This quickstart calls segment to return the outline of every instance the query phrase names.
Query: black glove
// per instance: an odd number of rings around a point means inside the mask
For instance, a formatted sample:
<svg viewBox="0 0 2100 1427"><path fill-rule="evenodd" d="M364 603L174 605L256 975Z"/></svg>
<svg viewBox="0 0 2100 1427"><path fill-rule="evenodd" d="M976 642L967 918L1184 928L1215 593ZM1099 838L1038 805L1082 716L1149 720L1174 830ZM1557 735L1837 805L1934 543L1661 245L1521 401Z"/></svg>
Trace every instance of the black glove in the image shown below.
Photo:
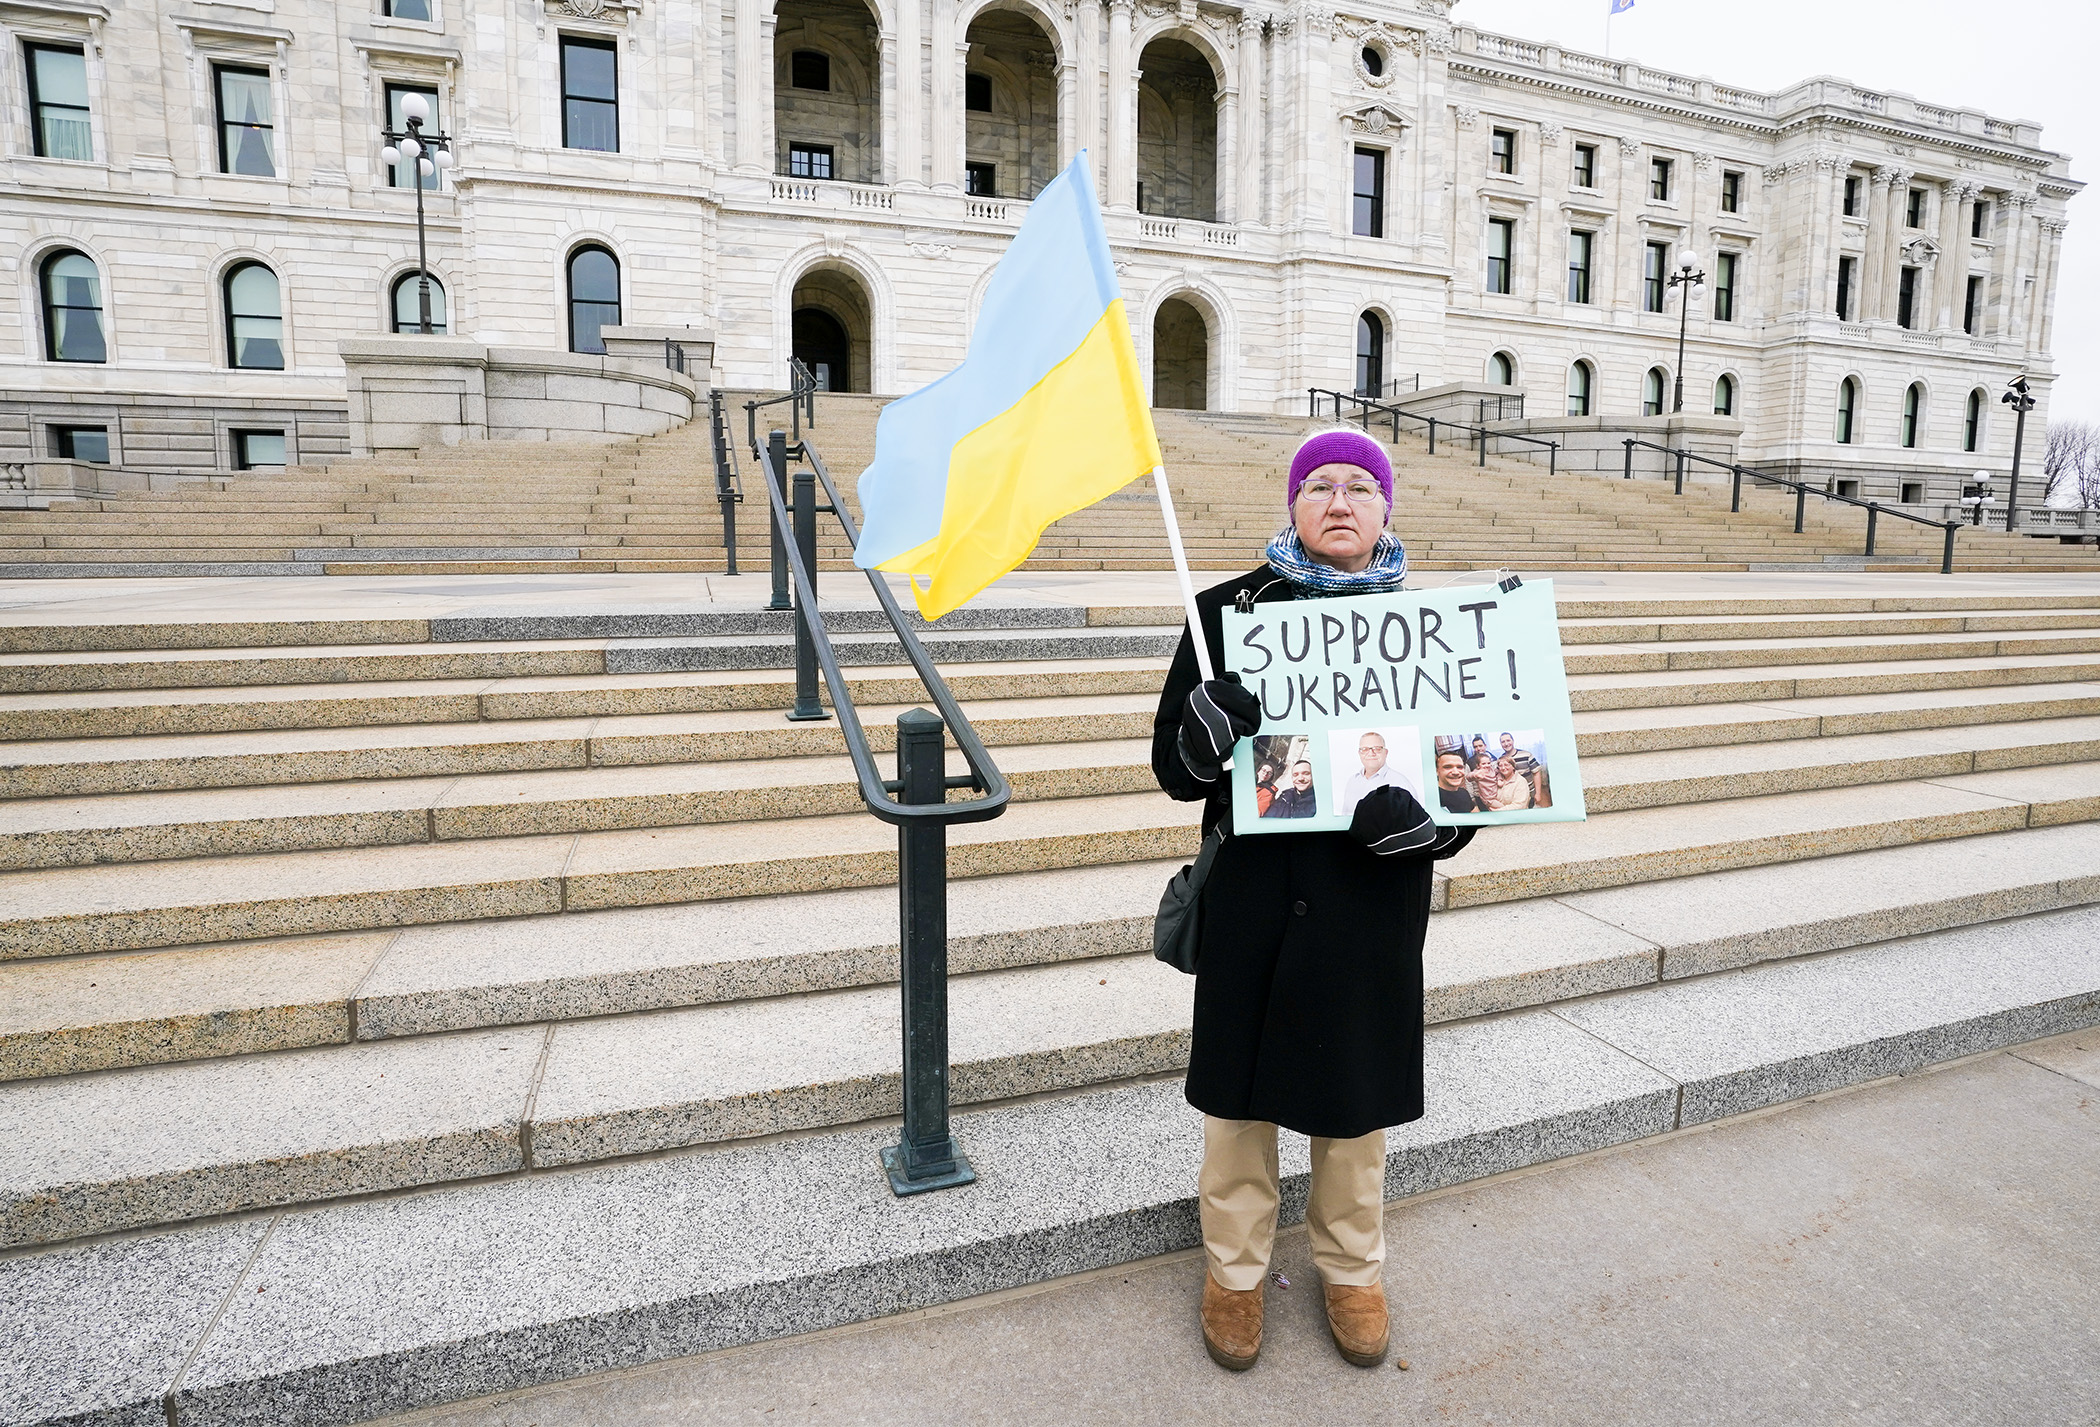
<svg viewBox="0 0 2100 1427"><path fill-rule="evenodd" d="M1260 726L1261 708L1256 695L1242 686L1238 674L1229 672L1221 679L1203 682L1190 692L1184 704L1178 741L1183 762L1193 776L1204 783L1217 782L1236 742L1253 734Z"/></svg>
<svg viewBox="0 0 2100 1427"><path fill-rule="evenodd" d="M1352 837L1376 854L1384 856L1430 851L1444 829L1440 829L1413 795L1405 789L1386 785L1371 790L1357 803L1349 830Z"/></svg>

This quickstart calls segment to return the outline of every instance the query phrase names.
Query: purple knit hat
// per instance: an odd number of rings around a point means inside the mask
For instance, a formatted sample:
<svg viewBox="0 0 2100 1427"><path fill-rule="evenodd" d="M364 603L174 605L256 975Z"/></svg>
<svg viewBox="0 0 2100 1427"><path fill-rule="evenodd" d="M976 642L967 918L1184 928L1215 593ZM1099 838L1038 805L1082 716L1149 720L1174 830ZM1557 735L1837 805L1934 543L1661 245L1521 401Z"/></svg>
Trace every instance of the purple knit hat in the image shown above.
<svg viewBox="0 0 2100 1427"><path fill-rule="evenodd" d="M1313 470L1330 463L1343 463L1357 467L1377 480L1389 513L1393 503L1393 483L1390 462L1383 448L1362 432L1348 429L1334 429L1316 433L1304 441L1293 457L1289 473L1287 505L1294 505L1301 485Z"/></svg>

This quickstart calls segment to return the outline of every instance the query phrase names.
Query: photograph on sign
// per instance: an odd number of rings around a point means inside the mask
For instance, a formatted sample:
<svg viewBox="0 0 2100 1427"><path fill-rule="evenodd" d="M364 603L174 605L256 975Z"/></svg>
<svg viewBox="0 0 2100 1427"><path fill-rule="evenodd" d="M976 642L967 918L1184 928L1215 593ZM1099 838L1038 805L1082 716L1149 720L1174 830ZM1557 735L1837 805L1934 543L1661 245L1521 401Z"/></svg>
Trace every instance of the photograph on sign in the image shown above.
<svg viewBox="0 0 2100 1427"><path fill-rule="evenodd" d="M1478 586L1281 602L1222 612L1226 662L1261 704L1262 726L1235 751L1232 770L1235 832L1345 831L1361 799L1379 785L1403 789L1446 825L1581 820L1585 814L1551 581L1507 588Z"/></svg>

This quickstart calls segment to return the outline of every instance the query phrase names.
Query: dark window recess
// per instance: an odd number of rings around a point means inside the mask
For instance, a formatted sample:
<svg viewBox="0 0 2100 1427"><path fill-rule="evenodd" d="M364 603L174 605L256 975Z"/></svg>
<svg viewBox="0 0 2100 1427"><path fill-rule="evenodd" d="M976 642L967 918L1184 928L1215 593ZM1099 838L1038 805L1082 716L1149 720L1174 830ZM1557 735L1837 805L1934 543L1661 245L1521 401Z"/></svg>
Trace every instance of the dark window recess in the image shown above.
<svg viewBox="0 0 2100 1427"><path fill-rule="evenodd" d="M1384 177L1385 153L1380 150L1359 148L1354 151L1351 232L1357 236L1383 237Z"/></svg>
<svg viewBox="0 0 2100 1427"><path fill-rule="evenodd" d="M1858 498L1860 494L1860 482L1856 479L1838 479L1835 483L1836 488L1835 493L1841 496Z"/></svg>
<svg viewBox="0 0 2100 1427"><path fill-rule="evenodd" d="M1382 320L1376 313L1366 312L1360 314L1357 332L1356 364L1357 394L1374 397L1382 396L1385 332Z"/></svg>
<svg viewBox="0 0 2100 1427"><path fill-rule="evenodd" d="M1592 300L1592 274L1594 243L1594 233L1589 231L1574 231L1570 233L1569 248L1567 300L1572 303L1589 304Z"/></svg>
<svg viewBox="0 0 2100 1427"><path fill-rule="evenodd" d="M1841 444L1851 444L1853 440L1858 393L1857 383L1847 377L1839 388L1835 440Z"/></svg>
<svg viewBox="0 0 2100 1427"><path fill-rule="evenodd" d="M1651 368L1646 374L1644 383L1643 416L1658 416L1664 413L1666 392L1668 381L1666 373L1660 368Z"/></svg>
<svg viewBox="0 0 2100 1427"><path fill-rule="evenodd" d="M1516 132L1506 129L1494 129L1491 135L1491 165L1494 172L1512 176L1516 171Z"/></svg>
<svg viewBox="0 0 2100 1427"><path fill-rule="evenodd" d="M1925 497L1925 485L1921 482L1902 482L1900 486L1899 503L1907 505L1923 504Z"/></svg>
<svg viewBox="0 0 2100 1427"><path fill-rule="evenodd" d="M32 44L25 46L33 152L40 157L86 161L93 159L92 134L84 50L77 48Z"/></svg>
<svg viewBox="0 0 2100 1427"><path fill-rule="evenodd" d="M1715 321L1731 322L1735 320L1736 293L1739 258L1737 254L1724 252L1716 255L1712 316Z"/></svg>
<svg viewBox="0 0 2100 1427"><path fill-rule="evenodd" d="M1714 400L1714 414L1724 416L1734 415L1736 385L1733 378L1725 374L1716 381Z"/></svg>
<svg viewBox="0 0 2100 1427"><path fill-rule="evenodd" d="M793 88L823 92L829 92L831 88L829 55L819 51L801 50L792 53L790 61L790 83Z"/></svg>
<svg viewBox="0 0 2100 1427"><path fill-rule="evenodd" d="M1651 242L1646 245L1643 290L1645 311L1653 313L1664 312L1667 292L1668 244Z"/></svg>
<svg viewBox="0 0 2100 1427"><path fill-rule="evenodd" d="M1913 229L1923 227L1926 191L1918 188L1913 188L1908 191L1906 211L1906 226Z"/></svg>
<svg viewBox="0 0 2100 1427"><path fill-rule="evenodd" d="M1971 227L1971 238L1985 238L1988 232L1991 206L1987 200L1978 199L1973 205Z"/></svg>
<svg viewBox="0 0 2100 1427"><path fill-rule="evenodd" d="M1900 327L1911 330L1915 325L1917 292L1919 268L1907 265L1900 270L1897 320Z"/></svg>
<svg viewBox="0 0 2100 1427"><path fill-rule="evenodd" d="M563 146L571 149L610 152L619 150L619 128L616 47L612 42L565 37L561 41L561 72L563 103Z"/></svg>
<svg viewBox="0 0 2100 1427"><path fill-rule="evenodd" d="M1983 300L1983 277L1973 275L1967 278L1963 324L1963 331L1970 335L1977 335Z"/></svg>
<svg viewBox="0 0 2100 1427"><path fill-rule="evenodd" d="M845 327L831 314L820 309L802 308L791 315L791 337L793 354L807 365L820 391L843 391L851 389L851 344Z"/></svg>
<svg viewBox="0 0 2100 1427"><path fill-rule="evenodd" d="M1508 353L1498 352L1491 356L1489 363L1489 380L1491 384L1509 386L1514 384L1515 362Z"/></svg>
<svg viewBox="0 0 2100 1427"><path fill-rule="evenodd" d="M1593 188L1595 184L1595 173L1597 149L1594 145L1580 144L1574 146L1573 185L1580 188Z"/></svg>
<svg viewBox="0 0 2100 1427"><path fill-rule="evenodd" d="M1650 197L1653 201L1666 202L1670 200L1672 195L1672 160L1657 158L1651 160Z"/></svg>
<svg viewBox="0 0 2100 1427"><path fill-rule="evenodd" d="M273 177L276 173L269 70L225 67L214 68L219 124L220 166L221 172L253 176Z"/></svg>
<svg viewBox="0 0 2100 1427"><path fill-rule="evenodd" d="M834 177L834 149L830 146L793 143L789 149L789 175L793 177L828 180Z"/></svg>
<svg viewBox="0 0 2100 1427"><path fill-rule="evenodd" d="M992 85L989 75L978 73L970 73L965 75L965 107L968 111L988 113L992 111Z"/></svg>
<svg viewBox="0 0 2100 1427"><path fill-rule="evenodd" d="M1487 290L1492 293L1509 294L1512 290L1515 220L1497 218L1489 221L1487 264Z"/></svg>
<svg viewBox="0 0 2100 1427"><path fill-rule="evenodd" d="M1984 394L1979 388L1970 394L1966 408L1964 426L1964 452L1973 452L1979 451L1985 400Z"/></svg>
<svg viewBox="0 0 2100 1427"><path fill-rule="evenodd" d="M1136 207L1141 214L1147 211L1146 200L1145 185L1143 181L1139 181L1136 186Z"/></svg>
<svg viewBox="0 0 2100 1427"><path fill-rule="evenodd" d="M240 430L232 433L234 464L237 469L246 470L283 467L287 462L287 446L285 433L281 430Z"/></svg>
<svg viewBox="0 0 2100 1427"><path fill-rule="evenodd" d="M1361 62L1366 73L1375 78L1383 75L1385 67L1385 58L1376 47L1367 45L1362 48L1360 55Z"/></svg>
<svg viewBox="0 0 2100 1427"><path fill-rule="evenodd" d="M246 369L282 370L286 365L283 347L282 297L278 276L263 264L251 262L240 264L228 272L224 286L229 365Z"/></svg>
<svg viewBox="0 0 2100 1427"><path fill-rule="evenodd" d="M107 465L111 460L109 439L106 426L59 426L51 428L53 456L59 459Z"/></svg>
<svg viewBox="0 0 2100 1427"><path fill-rule="evenodd" d="M1923 396L1922 387L1914 384L1906 390L1902 414L1900 440L1904 448L1914 448L1918 445L1919 428Z"/></svg>
<svg viewBox="0 0 2100 1427"><path fill-rule="evenodd" d="M1855 287L1855 272L1857 259L1847 256L1840 256L1838 263L1836 306L1837 316L1844 321L1854 321L1853 299Z"/></svg>
<svg viewBox="0 0 2100 1427"><path fill-rule="evenodd" d="M43 310L46 358L53 362L106 363L107 345L104 329L99 273L92 259L78 252L61 252L46 258L42 266Z"/></svg>
<svg viewBox="0 0 2100 1427"><path fill-rule="evenodd" d="M974 196L991 197L996 195L996 165L992 163L976 162L965 162L965 193Z"/></svg>
<svg viewBox="0 0 2100 1427"><path fill-rule="evenodd" d="M1567 412L1569 416L1585 417L1591 415L1593 375L1590 366L1585 362L1578 361L1570 367L1567 394Z"/></svg>
<svg viewBox="0 0 2100 1427"><path fill-rule="evenodd" d="M1744 174L1739 171L1723 171L1720 201L1721 212L1734 214L1740 211Z"/></svg>
<svg viewBox="0 0 2100 1427"><path fill-rule="evenodd" d="M586 246L575 250L568 263L570 350L580 353L603 354L605 349L601 333L602 327L619 325L621 318L619 263L607 249L596 246Z"/></svg>
<svg viewBox="0 0 2100 1427"><path fill-rule="evenodd" d="M1862 179L1857 176L1849 176L1844 179L1843 202L1842 212L1844 216L1859 216L1861 208Z"/></svg>

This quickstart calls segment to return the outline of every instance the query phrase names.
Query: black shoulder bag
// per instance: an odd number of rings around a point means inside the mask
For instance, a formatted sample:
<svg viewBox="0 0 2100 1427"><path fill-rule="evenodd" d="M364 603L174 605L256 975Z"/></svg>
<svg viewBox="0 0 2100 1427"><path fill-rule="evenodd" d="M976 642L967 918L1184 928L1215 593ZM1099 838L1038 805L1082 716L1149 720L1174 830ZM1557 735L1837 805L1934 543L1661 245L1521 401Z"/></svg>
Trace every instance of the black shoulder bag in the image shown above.
<svg viewBox="0 0 2100 1427"><path fill-rule="evenodd" d="M1201 895L1217 853L1226 835L1224 826L1230 811L1203 840L1194 862L1184 867L1170 879L1154 922L1154 957L1186 974L1196 974L1202 927Z"/></svg>

